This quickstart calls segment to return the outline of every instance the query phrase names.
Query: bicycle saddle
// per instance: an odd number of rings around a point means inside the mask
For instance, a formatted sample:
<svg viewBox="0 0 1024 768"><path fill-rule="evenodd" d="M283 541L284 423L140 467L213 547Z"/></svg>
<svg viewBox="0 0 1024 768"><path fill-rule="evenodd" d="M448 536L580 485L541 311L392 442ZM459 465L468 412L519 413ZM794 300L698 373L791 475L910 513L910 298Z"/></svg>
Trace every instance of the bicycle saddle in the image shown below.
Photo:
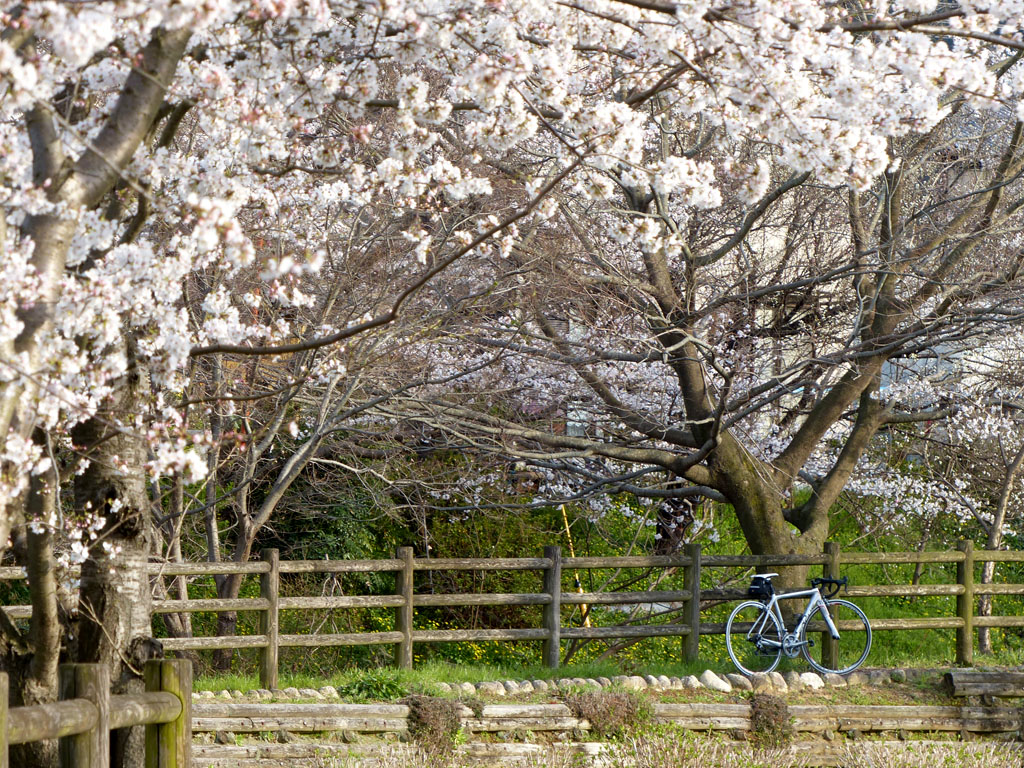
<svg viewBox="0 0 1024 768"><path fill-rule="evenodd" d="M759 573L752 576L756 578L769 579L780 574L777 573Z"/></svg>

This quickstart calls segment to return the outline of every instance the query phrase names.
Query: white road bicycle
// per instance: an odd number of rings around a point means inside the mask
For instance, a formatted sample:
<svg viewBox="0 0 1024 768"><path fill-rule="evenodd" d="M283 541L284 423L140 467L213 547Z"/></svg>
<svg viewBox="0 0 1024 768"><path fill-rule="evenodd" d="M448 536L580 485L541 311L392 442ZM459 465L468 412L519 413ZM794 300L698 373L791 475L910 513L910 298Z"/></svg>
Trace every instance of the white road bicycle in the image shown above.
<svg viewBox="0 0 1024 768"><path fill-rule="evenodd" d="M840 599L832 599L847 582L847 578L839 579L817 578L811 580L812 589L777 595L771 580L777 573L766 573L753 575L748 595L756 599L743 602L732 611L726 626L726 643L730 659L743 674L766 673L775 669L784 654L791 659L801 654L811 666L820 673L848 674L860 666L867 658L871 645L871 627L863 611L853 603ZM808 605L791 632L786 630L778 600L808 598ZM825 643L817 644L807 633L826 631L837 648L836 663L829 659Z"/></svg>

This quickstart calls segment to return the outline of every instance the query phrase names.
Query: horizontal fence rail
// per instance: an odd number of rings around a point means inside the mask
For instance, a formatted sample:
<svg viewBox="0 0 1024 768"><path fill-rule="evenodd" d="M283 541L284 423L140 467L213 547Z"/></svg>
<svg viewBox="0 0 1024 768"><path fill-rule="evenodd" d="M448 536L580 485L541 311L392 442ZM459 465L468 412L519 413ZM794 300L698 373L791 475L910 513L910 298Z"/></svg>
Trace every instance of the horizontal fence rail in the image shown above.
<svg viewBox="0 0 1024 768"><path fill-rule="evenodd" d="M371 704L286 704L201 701L194 705L193 729L197 732L261 733L282 730L297 733L310 733L351 730L369 734L406 733L409 729L409 708L403 705ZM887 731L998 733L1014 733L1024 726L1021 709L1009 706L834 705L788 705L791 728L798 733L815 734L855 730L865 733L883 733ZM469 733L587 731L593 729L590 722L578 716L564 703L534 703L530 704L484 704L478 712L462 704L457 712L463 729ZM654 722L675 725L689 730L752 731L750 703L654 702L650 713Z"/></svg>
<svg viewBox="0 0 1024 768"><path fill-rule="evenodd" d="M183 660L150 660L144 670L146 693L111 695L109 670L101 664L65 664L60 667L59 686L60 701L8 709L9 681L7 673L0 673L0 768L10 768L9 747L41 741L60 739L60 768L110 768L110 731L132 726L146 726L145 759L146 768L189 768L191 764L191 745L192 725L191 698L192 676L190 662Z"/></svg>
<svg viewBox="0 0 1024 768"><path fill-rule="evenodd" d="M543 645L542 659L549 667L559 666L562 641L617 640L672 636L681 638L683 658L697 660L701 636L724 634L724 621L702 621L701 612L721 602L745 598L745 589L700 588L702 577L714 569L767 569L790 566L819 567L824 577L837 578L846 566L939 564L956 567L955 584L851 584L843 595L852 598L953 598L957 608L945 616L920 618L870 618L874 631L956 630L956 661L964 666L972 664L974 630L981 627L1024 627L1024 615L976 615L977 597L1024 595L1024 584L1003 583L975 584L975 566L985 562L1005 563L1024 562L1024 552L975 550L970 542L961 542L955 550L926 552L843 552L836 543L826 543L823 553L790 555L703 555L699 544L686 545L682 554L620 557L563 557L560 546L545 547L542 557L508 558L416 558L411 547L400 547L395 558L372 560L320 560L280 561L277 550L265 550L260 561L241 563L151 563L151 577L241 574L259 578L259 597L153 600L153 614L250 611L258 614L257 634L210 637L178 637L161 639L167 652L227 649L257 649L260 659L260 678L265 688L277 687L279 649L284 648L392 645L396 666L412 667L414 646L419 643L502 641L540 641ZM538 626L473 629L414 629L416 609L473 606L538 606L542 614ZM370 608L394 611L393 629L371 632L287 634L281 632L280 611L344 610ZM281 596L282 575L307 574L394 574L394 591L388 594L321 596ZM440 572L532 571L540 575L541 587L539 592L452 593L424 591L424 582ZM682 589L615 591L583 591L578 573L593 570L612 571L621 569L673 569L682 575ZM566 627L562 613L563 606L589 617L594 606L644 607L671 614L671 623L592 626L589 619ZM29 606L4 606L9 617L16 620L31 616ZM21 568L0 567L0 581L25 578ZM823 654L835 655L834 642L823 632ZM575 575L575 590L563 589L563 576Z"/></svg>

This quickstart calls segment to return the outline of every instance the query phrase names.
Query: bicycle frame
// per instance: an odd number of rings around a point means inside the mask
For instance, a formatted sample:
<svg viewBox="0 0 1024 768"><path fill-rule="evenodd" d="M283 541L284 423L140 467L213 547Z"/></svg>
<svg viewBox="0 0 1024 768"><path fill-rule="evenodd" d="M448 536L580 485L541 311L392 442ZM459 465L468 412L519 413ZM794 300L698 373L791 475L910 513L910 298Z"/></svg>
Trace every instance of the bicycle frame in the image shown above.
<svg viewBox="0 0 1024 768"><path fill-rule="evenodd" d="M774 594L767 602L763 601L769 612L774 612L781 624L785 633L782 643L761 637L760 642L772 647L784 647L786 639L799 636L819 606L832 639L839 639L839 632L833 621L827 608L827 603L817 588L783 594ZM791 632L785 627L785 622L779 606L779 599L797 599L807 597L808 603L803 614L797 624ZM765 620L763 619L753 626L748 634L760 634L762 627L758 626Z"/></svg>

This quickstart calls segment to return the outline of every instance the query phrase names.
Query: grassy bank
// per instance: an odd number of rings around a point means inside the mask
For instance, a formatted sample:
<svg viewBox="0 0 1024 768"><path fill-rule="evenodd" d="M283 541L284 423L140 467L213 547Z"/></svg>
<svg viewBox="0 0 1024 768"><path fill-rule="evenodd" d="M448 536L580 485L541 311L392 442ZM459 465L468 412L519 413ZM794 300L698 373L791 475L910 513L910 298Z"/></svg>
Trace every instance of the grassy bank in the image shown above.
<svg viewBox="0 0 1024 768"><path fill-rule="evenodd" d="M549 680L565 678L611 678L623 674L683 676L702 673L708 666L704 664L680 664L653 665L625 670L610 662L570 665L554 671L545 667L509 667L498 665L455 665L433 661L411 670L387 668L339 672L327 678L298 674L283 675L279 683L281 688L318 688L328 685L338 688L344 698L351 702L396 700L411 693L438 694L440 683L454 684L512 680ZM831 700L861 704L879 703L880 698L891 704L918 703L949 703L939 691L941 672L937 670L917 682L899 686L832 688L806 694L820 704ZM249 690L261 688L256 675L230 674L198 677L193 684L196 691ZM704 689L694 691L665 691L660 697L670 699L678 695L687 700L727 700L736 694L720 694ZM807 671L807 665L790 661L788 666L800 672ZM736 671L730 668L716 670L722 673Z"/></svg>

